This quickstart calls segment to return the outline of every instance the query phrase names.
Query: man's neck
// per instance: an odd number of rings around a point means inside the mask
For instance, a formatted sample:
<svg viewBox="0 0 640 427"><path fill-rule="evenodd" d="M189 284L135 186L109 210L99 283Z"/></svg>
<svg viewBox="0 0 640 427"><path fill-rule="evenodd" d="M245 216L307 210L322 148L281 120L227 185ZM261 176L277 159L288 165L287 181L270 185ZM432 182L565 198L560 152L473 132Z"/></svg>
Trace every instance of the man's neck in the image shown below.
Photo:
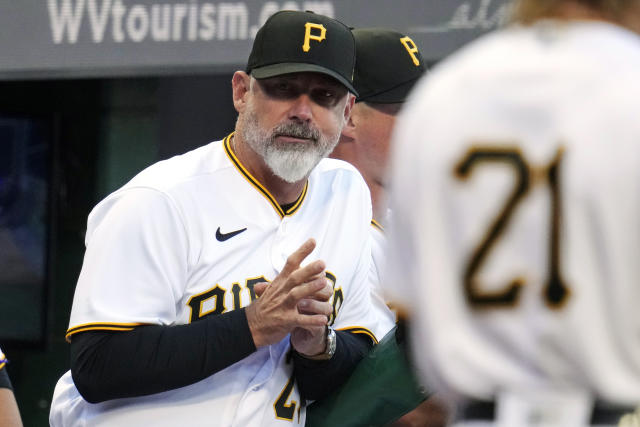
<svg viewBox="0 0 640 427"><path fill-rule="evenodd" d="M306 178L296 182L290 183L275 175L266 164L261 156L256 153L243 141L236 134L232 137L231 146L234 153L240 162L259 183L268 190L270 194L274 197L278 204L283 205L289 204L294 202L298 199L304 188L306 182Z"/></svg>

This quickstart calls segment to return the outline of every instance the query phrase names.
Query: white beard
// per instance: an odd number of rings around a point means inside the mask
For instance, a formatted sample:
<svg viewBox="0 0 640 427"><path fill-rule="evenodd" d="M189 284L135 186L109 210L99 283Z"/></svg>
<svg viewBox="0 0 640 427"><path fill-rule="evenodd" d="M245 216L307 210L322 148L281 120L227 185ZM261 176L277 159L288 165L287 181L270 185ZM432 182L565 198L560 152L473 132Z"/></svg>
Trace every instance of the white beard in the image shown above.
<svg viewBox="0 0 640 427"><path fill-rule="evenodd" d="M267 130L260 127L257 115L251 103L248 103L244 112L238 118L237 133L255 152L261 156L271 171L277 176L287 182L294 183L306 178L321 159L328 156L333 150L339 139L340 131L333 135L323 136L318 129L306 124L295 122L288 122L277 125L272 130ZM286 135L310 139L310 141L301 143L279 143L275 138L281 135Z"/></svg>

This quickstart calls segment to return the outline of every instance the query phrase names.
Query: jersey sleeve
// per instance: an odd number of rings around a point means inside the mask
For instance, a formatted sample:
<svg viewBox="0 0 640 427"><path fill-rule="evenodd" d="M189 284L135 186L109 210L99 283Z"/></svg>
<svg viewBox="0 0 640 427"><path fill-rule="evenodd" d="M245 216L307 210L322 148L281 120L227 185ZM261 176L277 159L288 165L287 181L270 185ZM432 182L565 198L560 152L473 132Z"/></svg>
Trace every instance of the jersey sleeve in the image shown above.
<svg viewBox="0 0 640 427"><path fill-rule="evenodd" d="M369 284L369 274L371 271L372 260L371 253L371 236L367 233L364 239L365 241L362 248L352 280L348 283L342 283L341 290L343 300L338 310L333 328L337 330L342 330L367 335L377 344L379 337L375 335L378 330L379 321L379 313L374 310L372 300Z"/></svg>
<svg viewBox="0 0 640 427"><path fill-rule="evenodd" d="M90 214L86 238L86 250L82 268L75 293L67 339L75 333L90 330L126 331L142 324L172 324L176 319L176 305L185 285L188 271L188 240L185 224L176 206L166 194L150 188L130 188L114 193L98 205Z"/></svg>
<svg viewBox="0 0 640 427"><path fill-rule="evenodd" d="M372 226L370 230L372 237L372 251L371 249L372 261L368 276L368 280L371 291L371 295L373 308L378 316L378 325L375 334L379 339L383 337L395 326L396 318L395 312L389 307L386 293L383 288L381 283L383 270L385 267L386 238L381 227L372 221Z"/></svg>

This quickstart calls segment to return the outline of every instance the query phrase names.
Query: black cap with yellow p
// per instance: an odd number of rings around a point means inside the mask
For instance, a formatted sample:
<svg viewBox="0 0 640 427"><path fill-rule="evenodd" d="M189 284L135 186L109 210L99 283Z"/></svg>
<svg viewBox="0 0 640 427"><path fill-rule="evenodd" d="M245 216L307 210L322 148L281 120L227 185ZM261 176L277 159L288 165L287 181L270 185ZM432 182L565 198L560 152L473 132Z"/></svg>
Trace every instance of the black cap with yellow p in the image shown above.
<svg viewBox="0 0 640 427"><path fill-rule="evenodd" d="M352 30L356 40L357 59L354 80L354 85L358 93L357 102L363 101L371 103L397 103L404 102L414 85L427 69L419 49L410 37L397 31L381 28L360 28Z"/></svg>
<svg viewBox="0 0 640 427"><path fill-rule="evenodd" d="M337 20L311 12L287 11L280 11L271 16L257 32L248 61L246 71L257 79L273 77L284 74L303 72L317 72L331 76L344 85L348 90L357 95L353 85L353 77L355 62L355 40L349 28Z"/></svg>

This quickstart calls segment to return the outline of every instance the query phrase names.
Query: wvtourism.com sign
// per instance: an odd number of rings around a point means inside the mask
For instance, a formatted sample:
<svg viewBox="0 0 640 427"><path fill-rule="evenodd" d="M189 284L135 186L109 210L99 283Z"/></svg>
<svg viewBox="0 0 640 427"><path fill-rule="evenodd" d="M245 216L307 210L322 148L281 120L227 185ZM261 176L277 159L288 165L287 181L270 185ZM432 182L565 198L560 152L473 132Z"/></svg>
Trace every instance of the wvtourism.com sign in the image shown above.
<svg viewBox="0 0 640 427"><path fill-rule="evenodd" d="M475 37L500 25L507 15L507 0L296 0L266 1L257 0L235 1L194 0L0 0L0 79L15 79L81 76L150 75L181 72L229 72L244 67L256 32L269 16L280 10L308 10L334 17L351 26L383 26L407 33L416 42L424 57L433 60L441 58Z"/></svg>
<svg viewBox="0 0 640 427"><path fill-rule="evenodd" d="M48 13L53 42L57 44L66 43L75 44L79 37L90 35L90 40L95 43L101 43L106 39L119 43L128 42L142 42L146 40L157 42L229 40L246 40L254 37L257 30L270 15L282 9L311 10L324 15L334 16L333 2L327 1L289 1L281 3L271 1L263 3L252 19L248 5L244 2L200 2L196 0L181 3L127 4L121 0L48 0Z"/></svg>

